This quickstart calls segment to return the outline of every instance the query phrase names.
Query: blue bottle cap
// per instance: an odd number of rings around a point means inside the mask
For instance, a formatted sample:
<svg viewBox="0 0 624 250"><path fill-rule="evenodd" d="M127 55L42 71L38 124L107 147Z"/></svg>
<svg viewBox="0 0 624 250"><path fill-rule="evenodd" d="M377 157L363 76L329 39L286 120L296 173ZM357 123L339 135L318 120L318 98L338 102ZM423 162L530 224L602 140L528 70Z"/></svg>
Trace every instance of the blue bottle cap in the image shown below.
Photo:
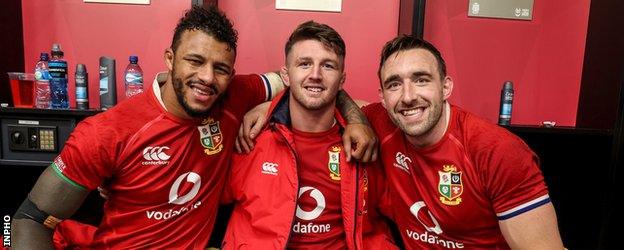
<svg viewBox="0 0 624 250"><path fill-rule="evenodd" d="M132 63L136 63L134 64L138 63L138 56L134 55L132 55L129 57L129 61Z"/></svg>

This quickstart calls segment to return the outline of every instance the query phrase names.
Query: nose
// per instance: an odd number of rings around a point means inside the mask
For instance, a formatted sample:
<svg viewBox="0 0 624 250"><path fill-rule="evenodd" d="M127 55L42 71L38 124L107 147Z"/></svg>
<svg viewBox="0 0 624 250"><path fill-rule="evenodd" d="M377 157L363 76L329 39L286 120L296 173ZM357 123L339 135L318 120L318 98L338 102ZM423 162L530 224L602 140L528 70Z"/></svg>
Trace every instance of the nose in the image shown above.
<svg viewBox="0 0 624 250"><path fill-rule="evenodd" d="M402 84L401 95L401 102L407 105L411 104L416 100L417 96L415 92L416 88L415 86L408 81L409 82L405 82Z"/></svg>
<svg viewBox="0 0 624 250"><path fill-rule="evenodd" d="M197 73L198 78L206 84L212 84L215 78L214 74L214 70L211 65L208 65L204 67Z"/></svg>
<svg viewBox="0 0 624 250"><path fill-rule="evenodd" d="M322 70L320 65L316 65L311 68L311 73L310 71L309 78L312 80L318 81L322 80L322 75L321 70Z"/></svg>

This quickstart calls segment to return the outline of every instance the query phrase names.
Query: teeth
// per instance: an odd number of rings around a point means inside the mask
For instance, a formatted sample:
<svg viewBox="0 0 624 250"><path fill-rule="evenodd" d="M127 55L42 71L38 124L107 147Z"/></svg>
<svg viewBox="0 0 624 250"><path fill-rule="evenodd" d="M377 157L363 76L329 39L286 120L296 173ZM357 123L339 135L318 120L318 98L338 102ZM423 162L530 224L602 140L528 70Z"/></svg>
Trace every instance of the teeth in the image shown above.
<svg viewBox="0 0 624 250"><path fill-rule="evenodd" d="M322 88L314 87L306 87L306 90L313 92L321 92L322 90Z"/></svg>
<svg viewBox="0 0 624 250"><path fill-rule="evenodd" d="M196 88L194 88L195 91L199 93L204 95L208 95L208 93L203 91Z"/></svg>
<svg viewBox="0 0 624 250"><path fill-rule="evenodd" d="M210 95L212 91L208 92L201 90L195 87L191 88L194 89L192 90L202 95Z"/></svg>
<svg viewBox="0 0 624 250"><path fill-rule="evenodd" d="M409 116L418 114L422 113L423 108L417 108L415 109L405 110L400 112L401 114L405 116Z"/></svg>

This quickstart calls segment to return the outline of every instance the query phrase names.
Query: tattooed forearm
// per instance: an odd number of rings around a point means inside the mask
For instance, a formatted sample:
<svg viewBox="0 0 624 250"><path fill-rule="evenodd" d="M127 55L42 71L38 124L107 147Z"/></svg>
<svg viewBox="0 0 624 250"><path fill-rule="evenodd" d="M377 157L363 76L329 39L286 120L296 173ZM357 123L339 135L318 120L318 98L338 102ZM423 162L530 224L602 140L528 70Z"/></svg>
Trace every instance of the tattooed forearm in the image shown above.
<svg viewBox="0 0 624 250"><path fill-rule="evenodd" d="M357 105L347 93L343 90L340 90L337 97L336 105L342 116L347 120L348 124L364 124L370 127L370 125L364 114Z"/></svg>

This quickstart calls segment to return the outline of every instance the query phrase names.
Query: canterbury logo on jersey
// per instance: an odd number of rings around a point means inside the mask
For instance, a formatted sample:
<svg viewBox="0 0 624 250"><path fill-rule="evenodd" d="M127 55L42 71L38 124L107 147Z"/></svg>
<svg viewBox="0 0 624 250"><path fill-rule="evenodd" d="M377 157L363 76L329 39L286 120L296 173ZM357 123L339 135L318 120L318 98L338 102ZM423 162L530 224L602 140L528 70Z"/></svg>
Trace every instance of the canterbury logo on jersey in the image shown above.
<svg viewBox="0 0 624 250"><path fill-rule="evenodd" d="M171 156L167 154L167 150L171 149L170 148L166 146L153 146L155 147L149 146L151 147L146 147L143 151L143 158L148 161L144 161L143 160L142 165L164 165L168 163Z"/></svg>
<svg viewBox="0 0 624 250"><path fill-rule="evenodd" d="M278 173L278 168L277 170L278 164L270 162L265 162L262 164L261 173L266 174L273 175L277 175Z"/></svg>
<svg viewBox="0 0 624 250"><path fill-rule="evenodd" d="M397 152L395 156L396 161L393 165L398 168L403 170L409 173L409 167L408 163L412 163L412 160L401 152Z"/></svg>

